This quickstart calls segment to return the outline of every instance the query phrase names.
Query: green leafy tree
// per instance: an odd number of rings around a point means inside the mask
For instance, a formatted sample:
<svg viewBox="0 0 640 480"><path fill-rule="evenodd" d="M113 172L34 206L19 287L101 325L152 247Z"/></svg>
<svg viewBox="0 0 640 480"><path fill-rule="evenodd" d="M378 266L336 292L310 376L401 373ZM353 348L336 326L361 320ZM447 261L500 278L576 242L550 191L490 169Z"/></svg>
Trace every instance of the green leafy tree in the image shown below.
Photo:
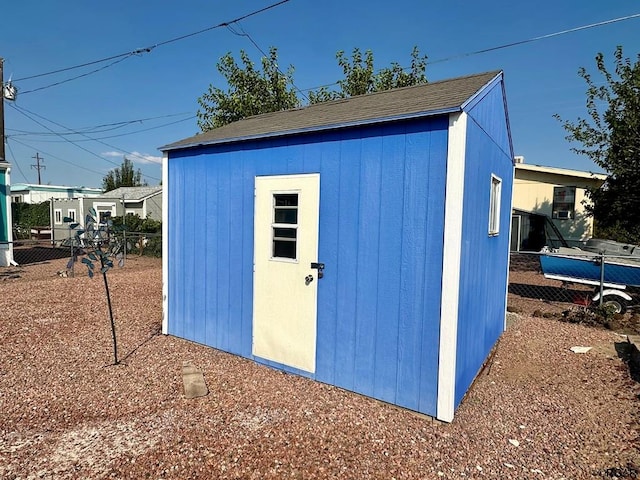
<svg viewBox="0 0 640 480"><path fill-rule="evenodd" d="M217 69L226 79L229 89L225 91L210 84L207 92L197 99L200 107L197 113L199 127L203 132L222 126L249 116L295 108L299 103L293 84L293 67L290 66L286 73L282 73L278 66L277 51L276 47L270 47L269 56L261 59L262 70L257 69L245 51L240 50L240 58L242 65L238 65L230 52L222 57L217 65Z"/></svg>
<svg viewBox="0 0 640 480"><path fill-rule="evenodd" d="M135 171L133 162L129 159L125 157L121 166L109 171L103 179L103 191L106 192L113 190L120 187L132 187L145 186L148 184L142 180L142 174L140 169L136 170Z"/></svg>
<svg viewBox="0 0 640 480"><path fill-rule="evenodd" d="M12 215L13 222L17 235L17 239L24 239L29 238L31 227L50 225L50 202L46 201L38 204L18 203L11 203Z"/></svg>
<svg viewBox="0 0 640 480"><path fill-rule="evenodd" d="M582 67L578 73L587 83L586 102L588 118L579 118L574 122L555 117L560 120L568 133L567 140L580 145L571 149L575 152L586 156L609 174L602 188L589 190L588 194L592 203L587 205L588 213L593 216L596 236L603 237L625 242L640 243L640 53L634 62L623 56L623 48L618 46L614 55L615 68L613 72L607 67L602 52L596 55L596 68L605 81L594 81L589 73Z"/></svg>
<svg viewBox="0 0 640 480"><path fill-rule="evenodd" d="M383 69L376 73L374 67L374 58L371 50L367 50L363 55L359 48L355 48L350 59L346 56L344 51L338 51L336 56L339 66L343 69L344 78L338 81L339 91L329 90L325 87L315 91L309 92L310 103L317 103L387 90L397 88L427 83L427 79L425 74L427 59L426 55L421 56L418 48L414 47L411 54L412 59L410 68L407 72L398 62L392 62L391 66Z"/></svg>
<svg viewBox="0 0 640 480"><path fill-rule="evenodd" d="M85 219L84 228L78 223L67 217L63 221L69 223L70 228L75 231L74 243L81 245L86 256L80 262L86 266L88 275L92 279L97 271L102 275L107 303L113 343L114 365L119 364L116 329L107 275L108 271L114 267L113 259L117 260L119 267L124 266L124 258L120 246L112 242L111 231L113 224L111 220L101 224L95 209L91 208ZM71 270L78 257L78 249L69 261L67 268Z"/></svg>

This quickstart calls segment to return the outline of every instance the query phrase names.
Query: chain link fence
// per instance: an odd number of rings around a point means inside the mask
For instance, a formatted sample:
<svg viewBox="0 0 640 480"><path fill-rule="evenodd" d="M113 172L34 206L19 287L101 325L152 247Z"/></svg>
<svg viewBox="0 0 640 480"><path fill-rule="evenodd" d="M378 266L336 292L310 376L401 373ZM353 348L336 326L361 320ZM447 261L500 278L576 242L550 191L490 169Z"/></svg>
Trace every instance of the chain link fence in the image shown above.
<svg viewBox="0 0 640 480"><path fill-rule="evenodd" d="M560 248L555 251L535 253L511 252L508 295L508 309L513 312L537 316L548 316L567 315L567 311L584 311L588 309L595 310L605 308L611 314L631 314L640 313L640 256L632 255L628 252L618 255L608 255L569 248Z"/></svg>
<svg viewBox="0 0 640 480"><path fill-rule="evenodd" d="M73 237L67 238L61 241L51 241L49 226L40 228L30 228L28 232L23 232L15 237L13 243L13 259L19 265L30 265L65 258L71 259L72 257L84 254L84 245ZM129 256L162 257L162 233L133 232L123 231L111 234L110 249L115 252L122 252L125 258Z"/></svg>

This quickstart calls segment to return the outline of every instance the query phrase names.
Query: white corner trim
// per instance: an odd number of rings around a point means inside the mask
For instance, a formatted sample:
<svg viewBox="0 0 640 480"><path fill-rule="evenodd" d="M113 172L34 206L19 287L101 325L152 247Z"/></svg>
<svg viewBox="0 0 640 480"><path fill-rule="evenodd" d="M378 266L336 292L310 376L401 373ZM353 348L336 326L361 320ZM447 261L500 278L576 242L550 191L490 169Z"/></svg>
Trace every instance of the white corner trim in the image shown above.
<svg viewBox="0 0 640 480"><path fill-rule="evenodd" d="M169 211L168 205L169 203L169 192L168 157L168 153L164 151L162 162L162 185L163 189L162 202L162 334L168 334L168 305L169 301L168 296L168 279L169 251L168 247L169 241L168 215Z"/></svg>
<svg viewBox="0 0 640 480"><path fill-rule="evenodd" d="M467 118L467 114L463 112L449 115L448 148L446 175L443 262L441 305L441 321L439 341L439 352L437 402L437 419L451 423L454 415L457 341L458 310L462 237L462 226Z"/></svg>

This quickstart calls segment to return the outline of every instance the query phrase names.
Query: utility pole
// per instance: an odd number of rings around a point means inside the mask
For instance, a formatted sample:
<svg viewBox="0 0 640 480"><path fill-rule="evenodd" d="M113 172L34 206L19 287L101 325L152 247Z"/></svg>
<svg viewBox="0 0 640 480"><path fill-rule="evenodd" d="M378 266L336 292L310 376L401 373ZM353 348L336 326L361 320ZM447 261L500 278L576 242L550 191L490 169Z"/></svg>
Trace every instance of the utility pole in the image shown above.
<svg viewBox="0 0 640 480"><path fill-rule="evenodd" d="M3 69L3 65L4 59L0 57L0 116L0 163L6 162L5 149L5 140L4 117L4 88Z"/></svg>
<svg viewBox="0 0 640 480"><path fill-rule="evenodd" d="M36 165L31 165L31 168L35 168L37 170L38 176L38 184L41 185L41 179L40 170L42 169L46 169L46 165L41 165L41 161L44 162L43 158L39 157L39 153L36 153L36 156L32 157L32 158L36 159Z"/></svg>
<svg viewBox="0 0 640 480"><path fill-rule="evenodd" d="M5 85L3 74L3 65L4 59L0 56L0 163L6 162L5 143L4 113L4 100L15 101L17 94L17 89L12 84L10 79Z"/></svg>

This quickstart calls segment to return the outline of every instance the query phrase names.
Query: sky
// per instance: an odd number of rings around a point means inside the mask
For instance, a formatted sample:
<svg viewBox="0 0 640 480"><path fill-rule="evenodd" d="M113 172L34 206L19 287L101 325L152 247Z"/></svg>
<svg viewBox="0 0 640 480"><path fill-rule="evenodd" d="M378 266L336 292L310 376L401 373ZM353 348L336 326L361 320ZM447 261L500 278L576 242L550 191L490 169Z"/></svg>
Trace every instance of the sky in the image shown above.
<svg viewBox="0 0 640 480"><path fill-rule="evenodd" d="M244 49L256 64L271 45L277 47L280 69L294 66L294 83L301 91L333 83L343 77L335 57L340 49L349 54L355 47L373 52L376 70L395 62L409 67L413 46L429 57L426 72L429 82L492 70L504 70L508 110L515 155L525 156L525 163L597 172L603 171L587 158L574 154L556 114L569 121L586 116L584 80L577 73L584 66L597 83L604 83L595 66L595 55L601 51L612 70L615 47L621 45L633 61L640 52L640 16L502 48L495 48L640 13L640 3L627 0L590 1L562 0L472 2L459 0L368 0L282 1L275 0L255 1L207 0L126 0L113 0L109 2L23 0L3 3L0 15L0 57L4 57L4 79L19 89L16 101L5 101L6 159L12 164L11 183L38 183L36 155L42 158L40 174L42 184L99 187L106 173L120 166L127 155L149 185L158 185L161 178L161 146L197 134L197 99L212 85L226 90L226 81L216 70L217 61L229 51L236 59ZM84 64L92 64L49 75L41 75ZM227 27L220 25L257 12Z"/></svg>

